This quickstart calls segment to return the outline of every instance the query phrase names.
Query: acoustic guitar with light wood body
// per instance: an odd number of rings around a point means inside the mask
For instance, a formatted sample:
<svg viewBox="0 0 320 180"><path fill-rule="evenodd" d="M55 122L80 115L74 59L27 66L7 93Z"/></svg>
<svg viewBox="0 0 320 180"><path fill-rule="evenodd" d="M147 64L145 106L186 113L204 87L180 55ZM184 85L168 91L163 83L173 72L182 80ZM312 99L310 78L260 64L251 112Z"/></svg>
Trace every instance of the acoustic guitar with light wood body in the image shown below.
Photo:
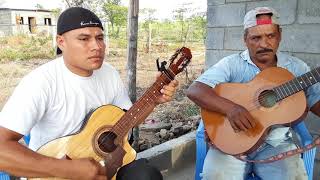
<svg viewBox="0 0 320 180"><path fill-rule="evenodd" d="M256 126L246 131L235 132L229 122L225 115L215 112L209 111L203 108L201 110L201 114L210 143L215 147L226 154L235 155L245 155L257 149L264 141L270 129L277 125L291 126L296 123L298 123L305 112L307 107L306 98L303 90L320 81L320 67L314 69L307 73L295 78L294 75L287 70L279 67L271 67L260 72L254 79L247 83L223 83L216 86L213 90L215 92L220 96L232 101L246 108L256 121Z"/></svg>
<svg viewBox="0 0 320 180"><path fill-rule="evenodd" d="M174 55L170 59L170 64L168 68L165 67L166 61L162 62L161 69L158 65L162 73L161 74L154 83L133 105L129 110L125 112L121 108L111 105L106 105L99 107L87 115L87 117L78 133L59 138L49 142L38 149L37 152L43 155L58 158L76 159L92 157L99 162L104 161L108 179L114 179L119 168L135 160L136 156L136 152L130 145L128 142L128 132L134 127L143 122L152 111L157 104L156 101L161 94L160 91L164 85L169 84L177 74L183 71L190 61L192 57L191 52L188 48L184 47L176 51ZM51 178L39 178L41 179L62 179L53 177ZM38 178L31 178L34 179L40 179Z"/></svg>

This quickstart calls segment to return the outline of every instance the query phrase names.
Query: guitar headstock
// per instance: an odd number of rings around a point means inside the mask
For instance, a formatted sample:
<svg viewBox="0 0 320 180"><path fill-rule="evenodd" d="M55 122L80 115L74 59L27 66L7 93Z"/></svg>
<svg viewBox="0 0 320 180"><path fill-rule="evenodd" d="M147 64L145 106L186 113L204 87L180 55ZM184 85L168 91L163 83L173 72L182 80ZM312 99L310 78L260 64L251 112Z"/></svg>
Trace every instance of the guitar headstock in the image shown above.
<svg viewBox="0 0 320 180"><path fill-rule="evenodd" d="M190 49L185 47L183 47L179 49L174 53L169 60L170 61L169 70L176 75L184 70L186 66L190 63L192 56Z"/></svg>

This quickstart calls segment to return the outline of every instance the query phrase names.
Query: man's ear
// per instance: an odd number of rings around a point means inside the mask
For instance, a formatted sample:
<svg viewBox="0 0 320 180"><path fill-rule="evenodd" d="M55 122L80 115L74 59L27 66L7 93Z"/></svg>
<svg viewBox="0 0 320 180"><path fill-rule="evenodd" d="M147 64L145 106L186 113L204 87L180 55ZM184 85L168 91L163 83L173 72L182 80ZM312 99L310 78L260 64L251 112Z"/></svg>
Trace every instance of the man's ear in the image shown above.
<svg viewBox="0 0 320 180"><path fill-rule="evenodd" d="M248 33L248 29L245 29L243 35L243 40L244 44L246 44L246 40Z"/></svg>
<svg viewBox="0 0 320 180"><path fill-rule="evenodd" d="M280 42L282 38L282 29L283 28L279 27L280 39L279 38Z"/></svg>
<svg viewBox="0 0 320 180"><path fill-rule="evenodd" d="M56 38L56 42L58 47L63 51L64 47L64 44L65 40L63 36L61 35L57 35Z"/></svg>

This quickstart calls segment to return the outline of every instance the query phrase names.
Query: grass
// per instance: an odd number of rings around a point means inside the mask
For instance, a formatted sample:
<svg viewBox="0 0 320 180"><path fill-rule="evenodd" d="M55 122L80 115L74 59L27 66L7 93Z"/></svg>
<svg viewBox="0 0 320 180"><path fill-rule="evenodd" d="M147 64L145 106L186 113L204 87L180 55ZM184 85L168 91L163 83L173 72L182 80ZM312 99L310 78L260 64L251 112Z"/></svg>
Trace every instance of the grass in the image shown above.
<svg viewBox="0 0 320 180"><path fill-rule="evenodd" d="M50 35L49 37L45 36L30 36L22 34L17 35L13 36L8 36L1 38L0 43L0 61L21 61L33 59L49 59L54 57L54 49L52 46L52 38Z"/></svg>

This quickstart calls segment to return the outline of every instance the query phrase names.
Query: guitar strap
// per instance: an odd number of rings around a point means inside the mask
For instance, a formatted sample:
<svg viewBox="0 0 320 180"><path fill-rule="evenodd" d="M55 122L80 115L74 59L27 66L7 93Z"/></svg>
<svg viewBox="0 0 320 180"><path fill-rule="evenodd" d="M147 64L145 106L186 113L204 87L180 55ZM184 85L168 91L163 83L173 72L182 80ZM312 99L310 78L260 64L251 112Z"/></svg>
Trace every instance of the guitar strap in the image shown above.
<svg viewBox="0 0 320 180"><path fill-rule="evenodd" d="M247 159L247 156L245 155L238 155L233 157L235 157L240 160L243 161L253 163L270 163L276 161L282 160L289 157L293 156L297 154L299 154L312 149L316 147L316 146L320 146L320 137L317 137L312 143L303 147L299 147L295 149L284 152L277 155L271 156L269 158L258 160L253 160Z"/></svg>
<svg viewBox="0 0 320 180"><path fill-rule="evenodd" d="M273 156L271 156L265 159L257 160L253 160L247 159L247 155L235 155L234 157L240 160L245 162L256 163L269 163L285 159L286 158L293 156L297 154L300 154L307 151L312 149L316 147L316 146L320 146L320 137L315 138L312 143L303 147L299 147L295 149L284 152ZM210 142L206 130L205 133L205 138L207 142ZM214 147L214 145L210 143L207 143L210 145Z"/></svg>

